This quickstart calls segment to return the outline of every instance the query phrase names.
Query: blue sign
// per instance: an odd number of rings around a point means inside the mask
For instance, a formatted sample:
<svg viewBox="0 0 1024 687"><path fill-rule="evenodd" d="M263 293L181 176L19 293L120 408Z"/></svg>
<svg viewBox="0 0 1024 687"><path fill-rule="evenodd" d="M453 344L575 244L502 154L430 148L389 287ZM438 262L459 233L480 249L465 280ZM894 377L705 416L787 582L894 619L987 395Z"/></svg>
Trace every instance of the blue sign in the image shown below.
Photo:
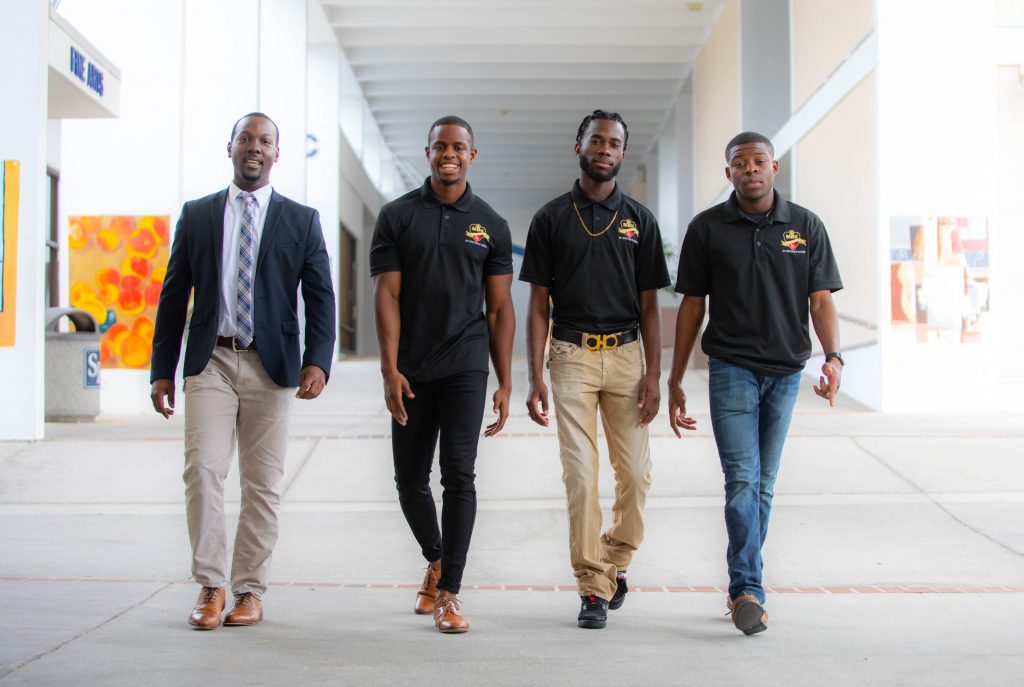
<svg viewBox="0 0 1024 687"><path fill-rule="evenodd" d="M104 73L93 63L87 61L85 55L80 52L72 45L70 48L70 64L69 71L89 88L102 97L104 92Z"/></svg>
<svg viewBox="0 0 1024 687"><path fill-rule="evenodd" d="M88 348L84 350L84 388L98 388L100 385L100 350L97 348Z"/></svg>

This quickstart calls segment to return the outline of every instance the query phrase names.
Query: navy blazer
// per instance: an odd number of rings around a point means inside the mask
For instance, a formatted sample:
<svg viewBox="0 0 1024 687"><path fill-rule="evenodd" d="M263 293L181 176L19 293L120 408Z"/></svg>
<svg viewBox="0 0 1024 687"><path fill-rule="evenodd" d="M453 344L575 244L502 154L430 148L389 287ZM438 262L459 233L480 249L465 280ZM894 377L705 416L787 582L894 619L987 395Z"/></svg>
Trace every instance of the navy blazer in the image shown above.
<svg viewBox="0 0 1024 687"><path fill-rule="evenodd" d="M273 381L283 387L298 387L300 367L318 365L329 377L335 344L335 302L328 257L317 211L282 196L275 191L270 197L257 257L254 288L254 340L262 365ZM206 367L216 343L219 315L225 205L228 189L184 204L175 232L156 317L150 380L173 379L180 353L190 294L195 290L185 355L183 377L198 375ZM297 291L301 287L305 310L305 350L300 359L300 330L297 309Z"/></svg>

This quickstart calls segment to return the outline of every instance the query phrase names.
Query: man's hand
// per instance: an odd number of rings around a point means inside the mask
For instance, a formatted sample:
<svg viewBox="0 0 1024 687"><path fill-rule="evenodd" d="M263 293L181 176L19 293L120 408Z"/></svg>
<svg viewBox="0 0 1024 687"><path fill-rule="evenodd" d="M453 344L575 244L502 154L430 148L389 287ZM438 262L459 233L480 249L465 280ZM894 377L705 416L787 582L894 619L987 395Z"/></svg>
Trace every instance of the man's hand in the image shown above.
<svg viewBox="0 0 1024 687"><path fill-rule="evenodd" d="M546 385L542 380L530 382L528 398L526 404L529 415L532 420L539 425L546 427L549 425L548 410L548 389Z"/></svg>
<svg viewBox="0 0 1024 687"><path fill-rule="evenodd" d="M660 392L659 377L648 372L641 378L640 389L637 401L637 406L640 410L638 424L641 426L649 424L657 414L660 407Z"/></svg>
<svg viewBox="0 0 1024 687"><path fill-rule="evenodd" d="M488 425L484 433L485 438L498 434L502 430L509 415L509 409L511 390L511 386L504 386L497 389L493 396L493 412L498 414L498 419L493 423Z"/></svg>
<svg viewBox="0 0 1024 687"><path fill-rule="evenodd" d="M677 437L681 439L680 429L691 430L696 430L696 420L686 415L686 396L680 385L670 383L668 387L669 393L669 417L670 425Z"/></svg>
<svg viewBox="0 0 1024 687"><path fill-rule="evenodd" d="M407 378L396 370L383 373L384 390L386 407L396 421L403 427L408 423L408 416L404 404L403 398L415 398Z"/></svg>
<svg viewBox="0 0 1024 687"><path fill-rule="evenodd" d="M151 400L155 411L167 418L174 414L175 392L175 385L173 379L156 379L151 386ZM167 399L167 404L165 407L164 400L165 396Z"/></svg>
<svg viewBox="0 0 1024 687"><path fill-rule="evenodd" d="M828 400L830 407L834 406L834 400L840 386L842 366L834 357L822 365L822 375L819 379L819 384L813 387L816 394L820 397Z"/></svg>
<svg viewBox="0 0 1024 687"><path fill-rule="evenodd" d="M315 365L307 365L301 369L300 374L299 387L296 394L296 398L303 399L313 399L319 396L326 384L326 376L324 370Z"/></svg>

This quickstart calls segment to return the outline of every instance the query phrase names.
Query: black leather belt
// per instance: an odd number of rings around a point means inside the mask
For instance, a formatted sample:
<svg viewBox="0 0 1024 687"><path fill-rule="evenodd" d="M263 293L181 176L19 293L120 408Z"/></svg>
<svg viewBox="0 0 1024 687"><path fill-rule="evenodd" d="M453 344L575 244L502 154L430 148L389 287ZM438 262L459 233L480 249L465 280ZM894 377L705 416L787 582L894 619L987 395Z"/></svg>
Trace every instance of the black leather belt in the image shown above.
<svg viewBox="0 0 1024 687"><path fill-rule="evenodd" d="M639 331L638 327L618 332L608 333L597 333L583 332L560 326L553 326L552 331L552 337L559 340L575 344L592 351L613 349L619 346L637 341L639 337Z"/></svg>
<svg viewBox="0 0 1024 687"><path fill-rule="evenodd" d="M249 346L244 348L238 345L238 344L234 337L217 336L216 345L223 347L230 348L236 351L256 351L255 341L252 341Z"/></svg>

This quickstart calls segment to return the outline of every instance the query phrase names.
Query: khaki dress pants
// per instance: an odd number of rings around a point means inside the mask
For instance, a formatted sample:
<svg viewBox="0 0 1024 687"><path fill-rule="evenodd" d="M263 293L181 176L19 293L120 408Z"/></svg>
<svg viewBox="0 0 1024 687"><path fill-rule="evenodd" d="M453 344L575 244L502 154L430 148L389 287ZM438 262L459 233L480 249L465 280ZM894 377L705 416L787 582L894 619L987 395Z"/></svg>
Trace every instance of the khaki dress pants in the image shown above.
<svg viewBox="0 0 1024 687"><path fill-rule="evenodd" d="M296 389L279 387L266 373L256 351L240 351L215 345L210 361L202 373L185 379L185 457L186 513L193 558L192 572L196 581L203 586L224 587L228 581L226 521L224 510L224 483L237 447L241 488L241 503L230 574L230 589L236 595L248 592L261 596L267 588L269 566L278 535L279 484L283 476L288 437L288 415Z"/></svg>
<svg viewBox="0 0 1024 687"><path fill-rule="evenodd" d="M651 483L651 462L648 426L638 426L639 414L637 399L645 366L640 342L633 342L611 350L591 351L574 344L552 339L549 351L549 366L568 509L570 557L580 594L610 599L616 588L616 573L628 566L644 535L642 512ZM597 417L599 409L616 483L611 526L602 534L602 516L598 493L598 448Z"/></svg>

